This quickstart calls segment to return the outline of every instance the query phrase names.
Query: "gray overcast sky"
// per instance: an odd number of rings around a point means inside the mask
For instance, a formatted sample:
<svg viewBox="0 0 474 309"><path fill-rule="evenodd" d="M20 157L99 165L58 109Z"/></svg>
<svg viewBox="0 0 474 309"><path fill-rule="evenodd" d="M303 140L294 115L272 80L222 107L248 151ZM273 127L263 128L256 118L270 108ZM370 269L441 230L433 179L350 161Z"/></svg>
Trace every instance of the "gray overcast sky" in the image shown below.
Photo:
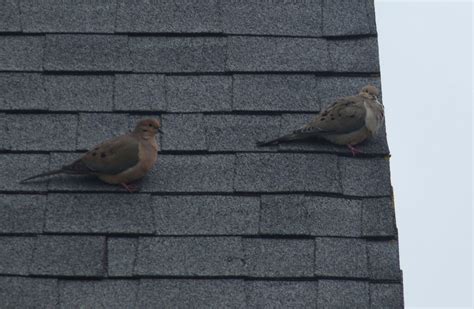
<svg viewBox="0 0 474 309"><path fill-rule="evenodd" d="M400 246L401 266L404 272L405 303L407 308L422 307L461 307L472 308L472 222L472 88L472 3L468 1L400 1L376 0L376 9L383 94L389 143L392 155L391 161L392 183L394 187Z"/></svg>

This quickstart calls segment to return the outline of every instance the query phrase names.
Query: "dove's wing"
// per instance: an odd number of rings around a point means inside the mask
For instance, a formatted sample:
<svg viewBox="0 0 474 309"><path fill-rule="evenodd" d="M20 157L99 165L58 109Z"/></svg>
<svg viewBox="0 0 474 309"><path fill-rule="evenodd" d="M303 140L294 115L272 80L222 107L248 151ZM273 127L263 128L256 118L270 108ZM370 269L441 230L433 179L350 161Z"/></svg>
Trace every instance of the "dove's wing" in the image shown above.
<svg viewBox="0 0 474 309"><path fill-rule="evenodd" d="M314 120L293 133L298 133L308 135L322 136L330 134L332 135L337 134L344 134L356 131L365 126L365 119L367 111L362 98L355 96L351 97L347 97L339 99L315 117Z"/></svg>
<svg viewBox="0 0 474 309"><path fill-rule="evenodd" d="M106 141L98 145L86 153L81 158L65 168L69 167L77 171L81 171L97 174L101 174L114 175L122 172L138 164L139 160L139 142L138 138L130 134L128 134Z"/></svg>

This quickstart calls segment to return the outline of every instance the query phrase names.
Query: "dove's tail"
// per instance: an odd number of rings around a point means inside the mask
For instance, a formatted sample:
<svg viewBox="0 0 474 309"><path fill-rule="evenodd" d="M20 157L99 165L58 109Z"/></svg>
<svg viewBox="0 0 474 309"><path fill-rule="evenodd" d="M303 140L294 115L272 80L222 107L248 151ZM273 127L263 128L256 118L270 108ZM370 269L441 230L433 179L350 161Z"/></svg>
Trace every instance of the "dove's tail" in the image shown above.
<svg viewBox="0 0 474 309"><path fill-rule="evenodd" d="M305 137L299 134L295 133L292 133L285 135L272 140L271 140L264 142L257 142L257 146L260 147L268 146L277 145L281 143L294 141L304 139Z"/></svg>
<svg viewBox="0 0 474 309"><path fill-rule="evenodd" d="M59 169L43 173L29 177L20 181L19 183L22 184L26 182L27 181L38 178L43 177L59 174L85 175L89 175L93 173L93 171L88 168L83 162L81 159L79 159L68 165L65 165Z"/></svg>
<svg viewBox="0 0 474 309"><path fill-rule="evenodd" d="M36 175L29 177L20 181L19 183L22 184L30 180L42 177L44 177L52 175L60 174L64 173L68 173L68 171L63 169L56 169L58 170L54 170Z"/></svg>

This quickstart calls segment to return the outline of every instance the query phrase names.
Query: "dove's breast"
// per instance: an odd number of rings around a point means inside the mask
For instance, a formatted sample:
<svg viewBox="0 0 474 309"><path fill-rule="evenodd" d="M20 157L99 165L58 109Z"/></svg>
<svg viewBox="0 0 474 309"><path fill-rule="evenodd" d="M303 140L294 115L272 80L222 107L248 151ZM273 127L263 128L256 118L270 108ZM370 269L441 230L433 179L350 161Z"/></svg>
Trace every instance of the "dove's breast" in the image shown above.
<svg viewBox="0 0 474 309"><path fill-rule="evenodd" d="M119 184L123 183L127 184L136 180L143 178L153 167L157 159L157 147L151 143L147 142L139 142L139 160L137 164L116 175L99 175L98 177L105 182L112 184Z"/></svg>
<svg viewBox="0 0 474 309"><path fill-rule="evenodd" d="M366 109L365 125L368 130L370 131L371 135L375 135L380 128L380 127L382 123L383 116L383 112L379 110L379 108L372 107L370 103L364 102Z"/></svg>

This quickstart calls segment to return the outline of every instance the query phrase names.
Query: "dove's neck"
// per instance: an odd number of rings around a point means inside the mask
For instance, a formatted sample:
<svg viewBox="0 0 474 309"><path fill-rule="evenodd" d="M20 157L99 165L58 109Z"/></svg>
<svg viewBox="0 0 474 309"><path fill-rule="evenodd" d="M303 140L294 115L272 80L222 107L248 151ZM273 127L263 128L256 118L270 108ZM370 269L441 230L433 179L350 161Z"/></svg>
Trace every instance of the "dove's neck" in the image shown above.
<svg viewBox="0 0 474 309"><path fill-rule="evenodd" d="M136 137L140 139L147 140L153 139L155 138L155 134L149 131L145 130L137 130L137 129L130 133L132 134Z"/></svg>
<svg viewBox="0 0 474 309"><path fill-rule="evenodd" d="M140 132L139 136L141 139L148 140L153 139L155 138L155 134L154 134L150 132Z"/></svg>
<svg viewBox="0 0 474 309"><path fill-rule="evenodd" d="M150 132L139 132L137 135L140 139L146 141L152 145L157 151L158 149L158 145L156 139L156 135Z"/></svg>

